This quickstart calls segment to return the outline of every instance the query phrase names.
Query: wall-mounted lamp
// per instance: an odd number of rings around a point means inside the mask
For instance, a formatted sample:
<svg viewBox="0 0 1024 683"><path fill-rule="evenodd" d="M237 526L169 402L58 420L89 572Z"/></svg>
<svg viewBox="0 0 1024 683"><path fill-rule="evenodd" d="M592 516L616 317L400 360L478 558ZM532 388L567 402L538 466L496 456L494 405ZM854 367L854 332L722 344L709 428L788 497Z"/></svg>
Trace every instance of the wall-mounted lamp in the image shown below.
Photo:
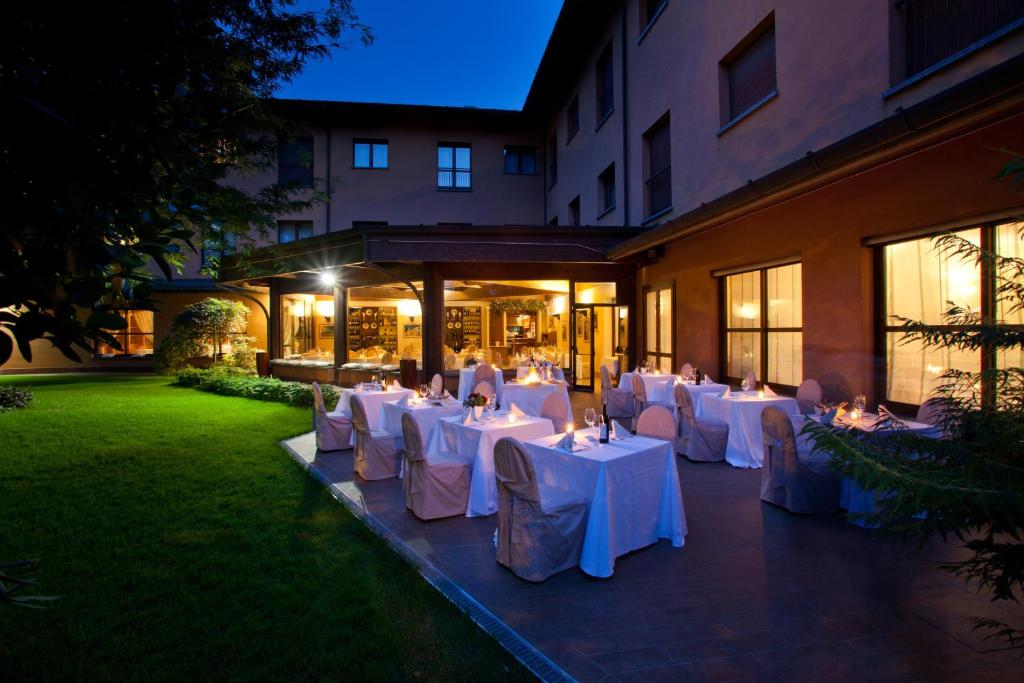
<svg viewBox="0 0 1024 683"><path fill-rule="evenodd" d="M414 299L412 300L400 300L397 304L397 311L399 315L412 318L422 315L422 308L418 300Z"/></svg>
<svg viewBox="0 0 1024 683"><path fill-rule="evenodd" d="M317 315L324 318L329 322L334 315L334 302L330 300L318 300L315 305Z"/></svg>
<svg viewBox="0 0 1024 683"><path fill-rule="evenodd" d="M321 271L320 275L320 279L322 284L327 287L332 287L336 285L337 281L337 277L333 271Z"/></svg>

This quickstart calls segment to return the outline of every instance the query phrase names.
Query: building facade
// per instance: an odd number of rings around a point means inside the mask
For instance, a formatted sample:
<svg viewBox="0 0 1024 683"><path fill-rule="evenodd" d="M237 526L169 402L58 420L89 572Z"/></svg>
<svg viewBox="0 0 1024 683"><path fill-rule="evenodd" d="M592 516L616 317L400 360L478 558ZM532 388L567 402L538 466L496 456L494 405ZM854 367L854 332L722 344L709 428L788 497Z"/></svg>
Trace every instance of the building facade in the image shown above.
<svg viewBox="0 0 1024 683"><path fill-rule="evenodd" d="M338 232L417 234L428 257L375 258L410 283L405 289L421 305L423 327L430 328L423 302L430 278L439 278L442 299L470 289L544 301L543 331L562 342L555 309L568 316L563 362L574 374L593 378L594 367L610 357L648 358L669 370L691 361L718 378L737 378L749 371L778 387L795 387L803 378L816 377L834 399L860 394L904 408L921 402L945 368L1020 361L901 345L894 315L940 322L947 300L994 312L990 274L973 265L942 261L930 237L950 229L1002 253L1017 254L1020 240L1014 237L1024 200L999 174L1011 150L1024 151L1024 3L1000 0L954 3L914 0L868 2L631 0L624 2L566 0L522 111L302 102L280 103L309 133L283 154L280 172L306 174L327 199L301 215L281 216L277 240L303 242L299 272L364 264L365 253L318 265L312 256ZM511 257L503 266L488 255L473 278L472 244L509 244L510 226L530 226L533 249L548 235L578 235L574 228L622 238L592 259L575 251L567 269L599 267L618 288L601 329L615 329L584 364L575 359L598 309L577 317L587 303L576 287L593 273L533 287L514 284L523 280L558 279L551 266ZM268 311L285 309L277 297L294 283L231 279L264 298ZM416 356L425 369L443 367L451 345L423 337ZM284 323L268 314L266 346L276 355L297 355L273 337ZM504 324L495 323L484 341L508 347ZM352 361L348 339L344 353L333 354L333 368ZM185 277L200 283L198 264ZM242 181L265 185L273 176Z"/></svg>

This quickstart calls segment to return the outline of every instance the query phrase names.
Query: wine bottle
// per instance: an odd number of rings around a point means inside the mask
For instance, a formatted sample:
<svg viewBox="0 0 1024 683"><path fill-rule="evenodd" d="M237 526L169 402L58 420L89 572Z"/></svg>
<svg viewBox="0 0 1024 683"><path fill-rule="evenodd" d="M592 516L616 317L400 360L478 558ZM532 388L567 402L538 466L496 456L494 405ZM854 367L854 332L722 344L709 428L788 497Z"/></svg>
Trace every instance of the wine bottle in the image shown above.
<svg viewBox="0 0 1024 683"><path fill-rule="evenodd" d="M604 405L600 419L599 428L599 443L609 443L609 425L606 405Z"/></svg>

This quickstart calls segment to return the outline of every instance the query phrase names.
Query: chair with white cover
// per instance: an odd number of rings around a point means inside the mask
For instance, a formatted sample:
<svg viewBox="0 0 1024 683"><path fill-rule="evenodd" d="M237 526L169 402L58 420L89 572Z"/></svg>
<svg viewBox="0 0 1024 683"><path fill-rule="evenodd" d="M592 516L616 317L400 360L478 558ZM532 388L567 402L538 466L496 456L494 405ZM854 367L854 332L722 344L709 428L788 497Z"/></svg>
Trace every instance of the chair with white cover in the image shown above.
<svg viewBox="0 0 1024 683"><path fill-rule="evenodd" d="M810 414L815 412L817 406L822 400L823 394L821 385L816 379L804 379L797 389L796 398L798 405L801 414Z"/></svg>
<svg viewBox="0 0 1024 683"><path fill-rule="evenodd" d="M684 377L688 377L690 373L694 372L694 367L691 363L687 362L681 366L680 372L680 376Z"/></svg>
<svg viewBox="0 0 1024 683"><path fill-rule="evenodd" d="M834 513L839 504L839 477L829 469L826 453L814 458L810 453L798 451L791 417L777 407L769 406L764 409L761 416L762 433L764 445L764 460L762 472L761 500L796 513Z"/></svg>
<svg viewBox="0 0 1024 683"><path fill-rule="evenodd" d="M608 417L614 419L633 418L633 397L631 388L616 388L612 386L610 375L607 367L602 364L600 372L602 399Z"/></svg>
<svg viewBox="0 0 1024 683"><path fill-rule="evenodd" d="M490 384L493 390L496 386L496 377L494 367L486 363L481 363L474 368L473 379L473 385L474 387L478 385L482 382L486 382Z"/></svg>
<svg viewBox="0 0 1024 683"><path fill-rule="evenodd" d="M314 401L313 410L313 426L318 450L326 451L345 450L351 448L352 425L352 417L338 409L333 412L328 412L322 395L319 382L312 382L312 392Z"/></svg>
<svg viewBox="0 0 1024 683"><path fill-rule="evenodd" d="M588 503L574 494L540 483L531 460L520 442L508 436L498 440L494 449L494 460L498 491L498 519L496 560L520 578L534 582L542 581L554 574L578 565L583 544Z"/></svg>
<svg viewBox="0 0 1024 683"><path fill-rule="evenodd" d="M451 353L445 355L443 361L443 365L445 370L452 370L457 369L458 363L458 359L457 354Z"/></svg>
<svg viewBox="0 0 1024 683"><path fill-rule="evenodd" d="M677 428L675 419L672 413L668 408L658 405L652 405L643 411L637 421L636 435L668 441L675 444Z"/></svg>
<svg viewBox="0 0 1024 683"><path fill-rule="evenodd" d="M471 464L458 460L453 454L438 454L427 456L423 443L422 433L417 422L410 413L406 412L400 417L404 441L403 456L405 460L405 468L403 476L403 487L407 509L411 510L418 518L428 520L464 514L467 508L470 485Z"/></svg>
<svg viewBox="0 0 1024 683"><path fill-rule="evenodd" d="M548 395L541 404L540 417L549 419L552 423L555 433L561 433L565 432L568 424L568 406L564 396L559 392L553 392Z"/></svg>
<svg viewBox="0 0 1024 683"><path fill-rule="evenodd" d="M917 422L930 425L940 425L942 421L943 405L943 399L933 398L927 400L920 405L915 418Z"/></svg>
<svg viewBox="0 0 1024 683"><path fill-rule="evenodd" d="M355 430L355 447L354 470L365 480L376 480L397 477L401 456L401 437L395 437L385 431L371 430L362 401L357 394L352 394L350 401L353 426Z"/></svg>
<svg viewBox="0 0 1024 683"><path fill-rule="evenodd" d="M633 422L632 427L635 432L636 428L636 423L640 415L651 405L660 405L666 407L671 411L672 407L664 402L649 400L646 391L646 387L639 372L632 375L633 411Z"/></svg>
<svg viewBox="0 0 1024 683"><path fill-rule="evenodd" d="M496 391L493 385L488 381L482 381L475 385L473 392L474 393L487 397L489 399L494 398Z"/></svg>
<svg viewBox="0 0 1024 683"><path fill-rule="evenodd" d="M677 440L677 451L683 454L692 461L712 462L725 460L729 431L728 423L708 418L697 418L691 395L684 385L675 385L675 396L679 428Z"/></svg>
<svg viewBox="0 0 1024 683"><path fill-rule="evenodd" d="M444 381L442 376L439 372L432 377L430 384L430 391L435 395L440 396L444 389Z"/></svg>
<svg viewBox="0 0 1024 683"><path fill-rule="evenodd" d="M564 373L563 368L556 364L552 366L552 375L554 380L559 381L565 381L565 377Z"/></svg>

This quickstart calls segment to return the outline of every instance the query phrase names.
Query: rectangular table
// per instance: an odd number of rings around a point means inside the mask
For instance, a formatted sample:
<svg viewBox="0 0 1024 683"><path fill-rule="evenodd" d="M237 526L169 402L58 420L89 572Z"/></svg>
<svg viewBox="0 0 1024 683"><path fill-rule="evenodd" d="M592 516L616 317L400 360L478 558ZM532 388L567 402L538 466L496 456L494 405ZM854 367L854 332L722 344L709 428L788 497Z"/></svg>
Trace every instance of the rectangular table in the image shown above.
<svg viewBox="0 0 1024 683"><path fill-rule="evenodd" d="M597 445L595 428L577 431L577 441L591 443L591 449L569 453L555 445L564 435L555 435L523 442L540 481L546 485L574 493L588 501L589 511L579 568L592 576L604 578L612 575L617 557L657 542L661 538L668 539L676 547L684 546L687 527L674 450L671 442L636 436Z"/></svg>
<svg viewBox="0 0 1024 683"><path fill-rule="evenodd" d="M464 401L475 388L474 378L475 374L475 367L470 367L466 368L460 368L459 373L458 397L460 402ZM501 368L495 368L495 392L497 402L501 402L503 383L503 374Z"/></svg>
<svg viewBox="0 0 1024 683"><path fill-rule="evenodd" d="M432 455L447 452L472 465L469 500L467 506L466 516L485 516L497 512L497 489L494 464L494 447L499 438L511 436L522 441L554 434L551 421L545 418L526 415L511 421L509 415L503 411L491 422L475 422L464 425L462 415L438 419L428 451Z"/></svg>
<svg viewBox="0 0 1024 683"><path fill-rule="evenodd" d="M430 444L438 420L444 417L461 416L463 412L463 407L461 403L454 399L435 401L420 399L410 399L408 404L402 405L397 402L393 403L384 403L382 407L380 428L393 436L402 437L402 414L407 413L411 414L419 427L424 444Z"/></svg>
<svg viewBox="0 0 1024 683"><path fill-rule="evenodd" d="M772 406L779 408L789 415L799 415L799 408L795 398L779 396L759 398L756 391L734 392L728 397L711 394L702 394L696 409L696 417L716 419L729 425L729 432L725 460L735 467L752 468L761 468L763 461L763 441L760 417L765 407Z"/></svg>
<svg viewBox="0 0 1024 683"><path fill-rule="evenodd" d="M573 415L567 385L564 381L556 381L537 383L521 383L511 382L504 385L501 404L503 409L509 409L513 403L523 411L529 415L539 416L544 401L551 393L557 393L562 396L566 406L568 423L573 423Z"/></svg>
<svg viewBox="0 0 1024 683"><path fill-rule="evenodd" d="M639 376L643 382L646 390L648 401L654 401L663 402L665 399L661 397L672 393L673 390L666 389L666 383L672 383L677 379L678 375L658 373L640 373ZM632 381L633 376L638 373L632 372L625 372L620 376L618 387L632 392L633 388Z"/></svg>
<svg viewBox="0 0 1024 683"><path fill-rule="evenodd" d="M380 429L382 406L386 403L399 401L405 395L411 399L415 396L415 392L409 389L400 388L396 390L391 388L381 391L361 391L354 389L342 389L339 398L339 406L343 406L351 415L350 404L352 396L359 396L365 411L368 424L371 429ZM355 434L353 430L352 445L354 445Z"/></svg>

